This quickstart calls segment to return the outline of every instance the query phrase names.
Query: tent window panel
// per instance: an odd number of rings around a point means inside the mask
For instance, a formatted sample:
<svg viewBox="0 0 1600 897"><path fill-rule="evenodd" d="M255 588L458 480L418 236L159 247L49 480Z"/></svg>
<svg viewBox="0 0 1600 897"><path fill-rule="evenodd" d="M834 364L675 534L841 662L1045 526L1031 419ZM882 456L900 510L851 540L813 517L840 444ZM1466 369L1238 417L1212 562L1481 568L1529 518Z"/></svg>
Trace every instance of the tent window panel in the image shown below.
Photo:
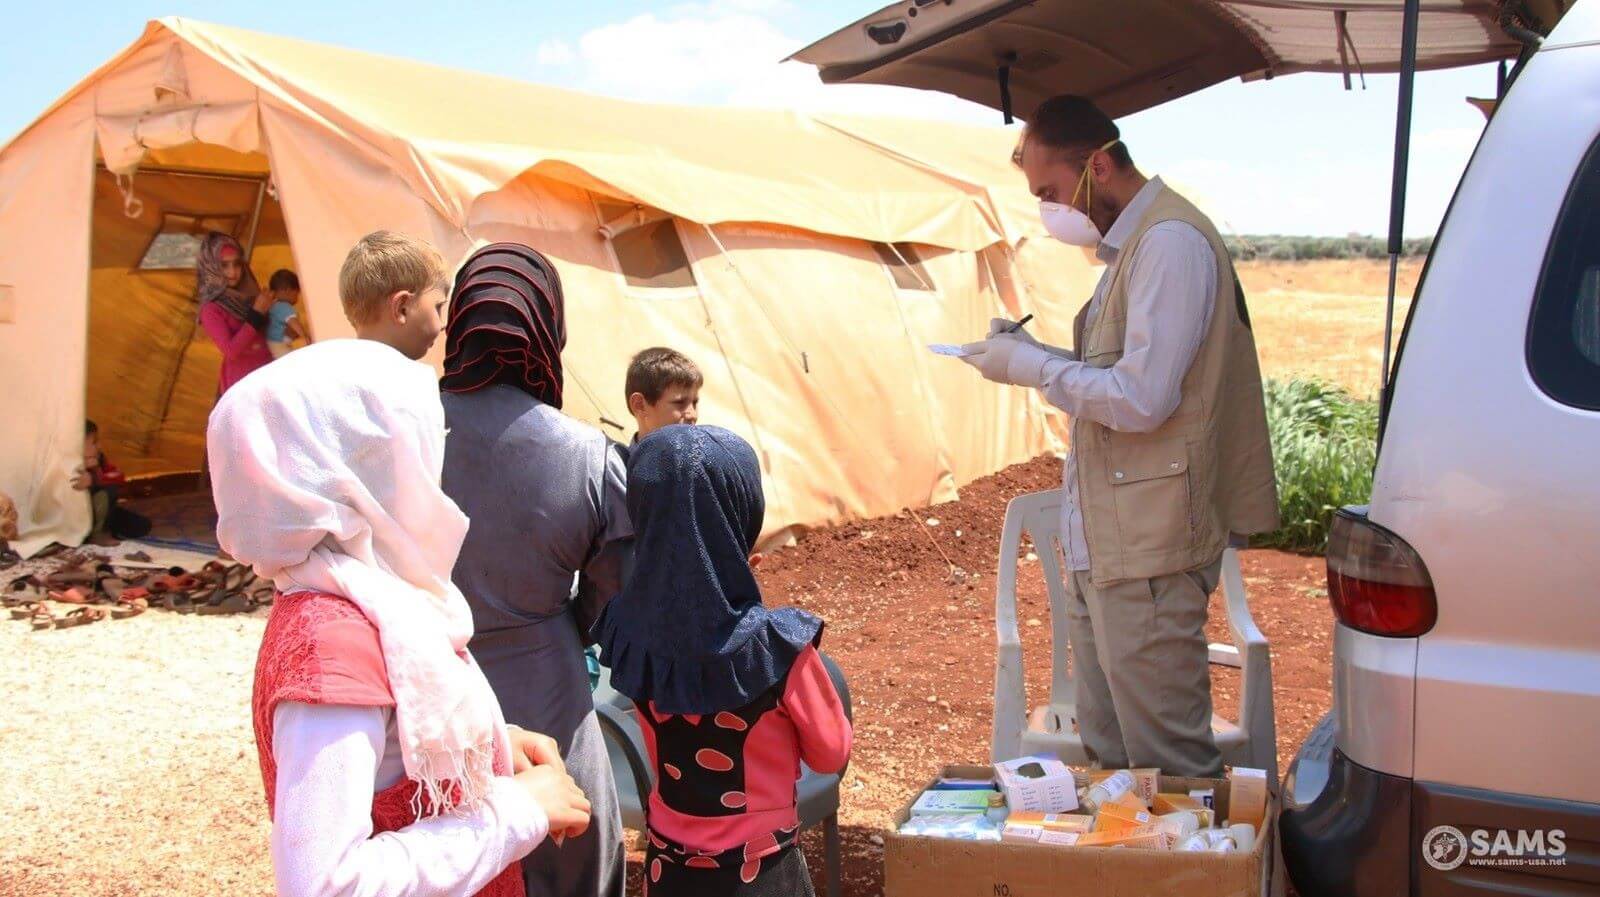
<svg viewBox="0 0 1600 897"><path fill-rule="evenodd" d="M914 245L910 243L899 242L894 244L882 243L872 244L878 256L890 274L897 288L904 290L931 292L935 290L932 279L928 274Z"/></svg>
<svg viewBox="0 0 1600 897"><path fill-rule="evenodd" d="M627 283L634 287L665 289L694 287L696 283L686 252L672 219L668 218L631 228L613 237L611 241L620 268Z"/></svg>
<svg viewBox="0 0 1600 897"><path fill-rule="evenodd" d="M138 270L149 271L194 269L200 247L206 235L213 230L236 236L240 221L239 216L205 215L165 212L160 226L142 255L138 264Z"/></svg>

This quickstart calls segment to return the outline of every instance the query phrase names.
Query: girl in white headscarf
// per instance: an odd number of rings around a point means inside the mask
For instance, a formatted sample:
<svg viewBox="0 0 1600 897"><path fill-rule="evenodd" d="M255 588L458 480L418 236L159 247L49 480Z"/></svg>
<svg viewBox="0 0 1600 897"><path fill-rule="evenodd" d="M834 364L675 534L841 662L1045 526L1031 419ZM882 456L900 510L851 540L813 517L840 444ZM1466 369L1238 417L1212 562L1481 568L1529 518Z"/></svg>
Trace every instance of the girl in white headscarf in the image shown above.
<svg viewBox="0 0 1600 897"><path fill-rule="evenodd" d="M279 588L258 659L253 700L256 739L273 828L272 853L280 895L521 895L516 863L547 836L580 833L588 826L588 803L565 771L551 739L506 727L493 694L465 645L472 634L471 611L449 577L469 521L439 488L445 434L442 410L431 370L376 342L339 339L295 352L230 389L212 414L208 436L221 546Z"/></svg>

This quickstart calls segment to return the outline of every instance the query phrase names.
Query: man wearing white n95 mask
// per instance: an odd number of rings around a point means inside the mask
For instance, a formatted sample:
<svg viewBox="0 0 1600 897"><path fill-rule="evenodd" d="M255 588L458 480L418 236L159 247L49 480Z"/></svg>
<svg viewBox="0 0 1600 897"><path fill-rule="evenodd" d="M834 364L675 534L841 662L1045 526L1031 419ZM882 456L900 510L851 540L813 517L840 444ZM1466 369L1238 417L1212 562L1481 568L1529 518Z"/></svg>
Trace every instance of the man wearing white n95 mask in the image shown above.
<svg viewBox="0 0 1600 897"><path fill-rule="evenodd" d="M1047 401L1071 415L1071 451L1063 475L1063 546L1071 573L1069 627L1078 677L1076 699L1079 729L1091 757L1104 768L1157 767L1172 775L1216 777L1223 767L1210 725L1212 711L1205 626L1209 593L1217 586L1222 552L1233 538L1278 527L1277 500L1256 349L1230 258L1213 224L1184 198L1137 170L1115 124L1088 100L1064 95L1045 102L1030 119L1016 158L1039 202L1046 230L1061 241L1094 248L1107 267L1091 299L1074 321L1073 351L1041 345L1006 321L995 320L988 339L965 346L966 360L990 380L1038 389Z"/></svg>

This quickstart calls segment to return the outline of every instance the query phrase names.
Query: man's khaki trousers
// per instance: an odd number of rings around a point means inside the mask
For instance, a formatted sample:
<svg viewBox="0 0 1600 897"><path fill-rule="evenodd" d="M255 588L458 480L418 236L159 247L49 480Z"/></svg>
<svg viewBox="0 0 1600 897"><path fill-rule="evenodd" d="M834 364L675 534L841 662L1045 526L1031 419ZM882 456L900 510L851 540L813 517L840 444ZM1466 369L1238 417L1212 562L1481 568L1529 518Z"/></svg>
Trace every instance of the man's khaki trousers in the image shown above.
<svg viewBox="0 0 1600 897"><path fill-rule="evenodd" d="M1075 671L1077 721L1088 756L1102 768L1158 768L1170 776L1220 777L1223 763L1211 729L1212 705L1205 626L1210 593L1219 581L1221 558L1196 570L1150 579L1134 579L1096 588L1085 571L1073 572L1070 585L1069 625Z"/></svg>

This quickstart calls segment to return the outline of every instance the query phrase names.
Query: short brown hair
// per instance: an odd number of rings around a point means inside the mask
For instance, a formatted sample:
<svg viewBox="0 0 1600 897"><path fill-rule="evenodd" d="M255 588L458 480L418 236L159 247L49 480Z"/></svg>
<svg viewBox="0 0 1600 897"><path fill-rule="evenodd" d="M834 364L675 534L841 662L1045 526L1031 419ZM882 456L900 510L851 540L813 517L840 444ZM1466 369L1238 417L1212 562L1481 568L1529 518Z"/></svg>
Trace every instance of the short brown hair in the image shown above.
<svg viewBox="0 0 1600 897"><path fill-rule="evenodd" d="M381 229L362 237L348 253L339 273L340 299L347 318L354 324L368 323L377 318L384 300L398 291L410 291L419 296L433 287L448 292L449 286L442 256L429 243L401 233Z"/></svg>
<svg viewBox="0 0 1600 897"><path fill-rule="evenodd" d="M699 368L689 359L681 353L667 347L652 347L637 353L630 362L625 381L625 393L627 398L636 393L642 394L647 402L655 403L668 388L674 386L697 388L703 385L703 376Z"/></svg>
<svg viewBox="0 0 1600 897"><path fill-rule="evenodd" d="M1071 95L1059 95L1044 101L1029 118L1012 160L1020 166L1024 149L1030 142L1055 151L1087 155L1115 141L1106 151L1117 168L1126 169L1133 165L1131 154L1121 139L1120 128L1088 98Z"/></svg>

